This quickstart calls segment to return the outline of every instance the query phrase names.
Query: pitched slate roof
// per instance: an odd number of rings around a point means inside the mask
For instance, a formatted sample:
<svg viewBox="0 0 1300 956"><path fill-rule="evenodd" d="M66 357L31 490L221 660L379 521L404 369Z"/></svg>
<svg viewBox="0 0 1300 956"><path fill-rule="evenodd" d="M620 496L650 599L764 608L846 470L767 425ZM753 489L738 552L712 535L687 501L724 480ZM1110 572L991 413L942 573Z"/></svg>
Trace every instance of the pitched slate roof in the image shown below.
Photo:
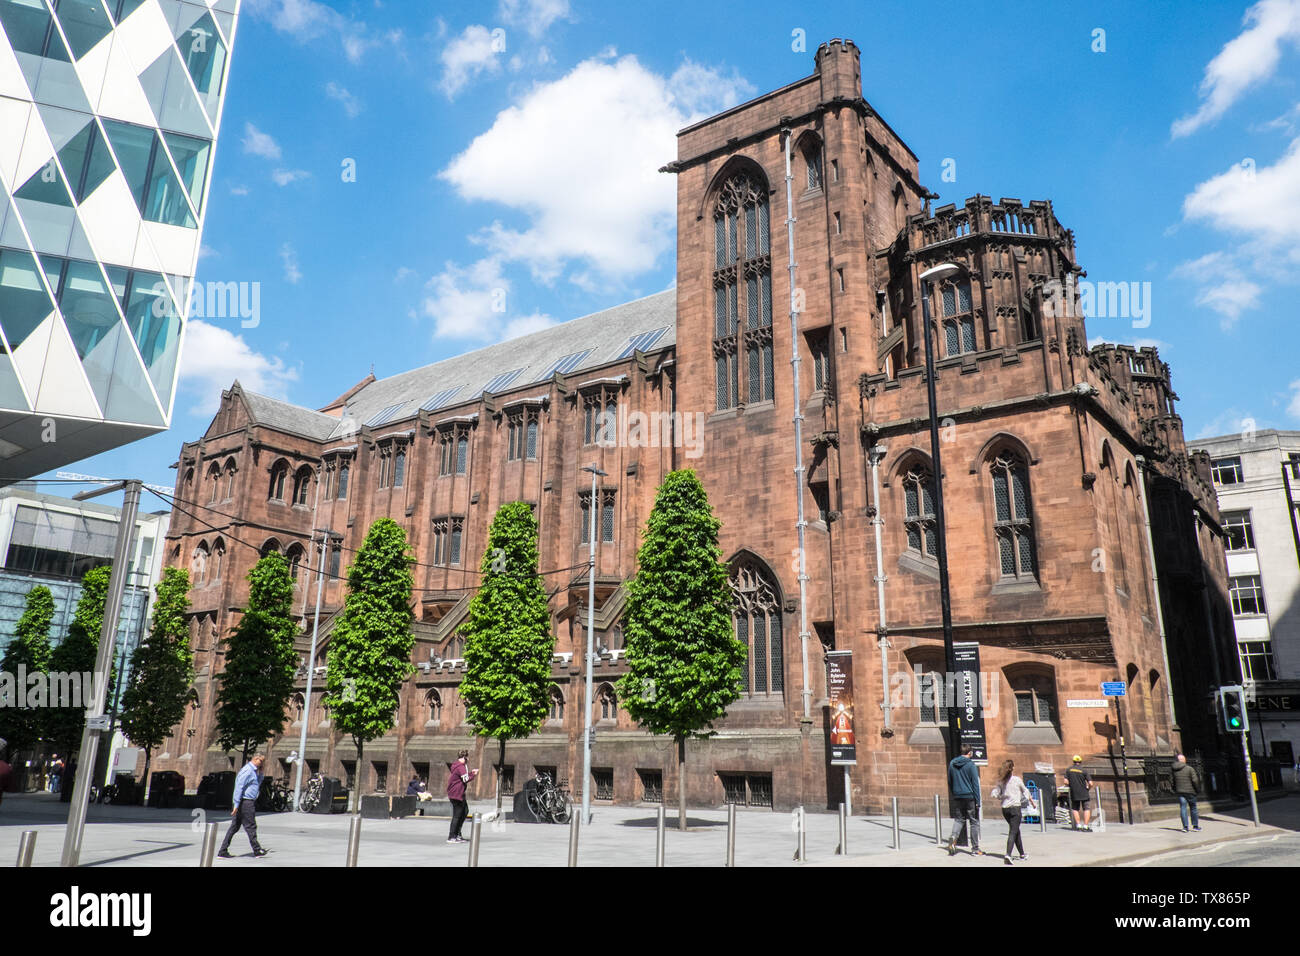
<svg viewBox="0 0 1300 956"><path fill-rule="evenodd" d="M350 400L342 419L245 391L256 420L319 440L350 435L361 425L397 422L412 417L434 397L445 397L436 408L450 410L460 405L477 402L488 384L508 378L508 383L497 386L498 393L514 391L533 395L539 382L564 358L568 375L610 364L636 344L644 350L658 350L675 344L676 290L671 289L426 366L365 384Z"/></svg>

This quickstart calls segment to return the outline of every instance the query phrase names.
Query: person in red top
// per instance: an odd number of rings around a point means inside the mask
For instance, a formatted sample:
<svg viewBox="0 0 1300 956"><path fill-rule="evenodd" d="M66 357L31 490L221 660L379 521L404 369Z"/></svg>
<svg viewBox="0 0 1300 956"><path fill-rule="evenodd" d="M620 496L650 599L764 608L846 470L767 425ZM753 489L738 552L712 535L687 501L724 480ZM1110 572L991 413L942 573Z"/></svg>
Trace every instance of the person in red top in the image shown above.
<svg viewBox="0 0 1300 956"><path fill-rule="evenodd" d="M454 844L467 842L461 835L461 829L467 816L466 785L479 774L477 769L471 770L467 767L468 750L463 749L458 752L456 761L450 765L446 787L446 793L452 805L452 813L448 844Z"/></svg>
<svg viewBox="0 0 1300 956"><path fill-rule="evenodd" d="M7 742L4 738L0 738L0 801L2 801L4 793L7 790L11 774L11 765L2 758L7 748Z"/></svg>

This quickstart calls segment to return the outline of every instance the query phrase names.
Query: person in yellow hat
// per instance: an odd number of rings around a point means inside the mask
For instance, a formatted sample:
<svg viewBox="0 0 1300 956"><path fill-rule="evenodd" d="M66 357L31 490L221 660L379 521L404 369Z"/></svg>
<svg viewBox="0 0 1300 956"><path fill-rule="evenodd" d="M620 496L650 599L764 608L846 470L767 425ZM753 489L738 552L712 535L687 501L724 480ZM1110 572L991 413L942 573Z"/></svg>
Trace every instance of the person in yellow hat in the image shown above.
<svg viewBox="0 0 1300 956"><path fill-rule="evenodd" d="M1091 832L1090 821L1091 816L1090 801L1092 785L1091 777L1082 767L1082 756L1075 754L1072 759L1072 765L1065 775L1069 789L1071 814L1073 829Z"/></svg>

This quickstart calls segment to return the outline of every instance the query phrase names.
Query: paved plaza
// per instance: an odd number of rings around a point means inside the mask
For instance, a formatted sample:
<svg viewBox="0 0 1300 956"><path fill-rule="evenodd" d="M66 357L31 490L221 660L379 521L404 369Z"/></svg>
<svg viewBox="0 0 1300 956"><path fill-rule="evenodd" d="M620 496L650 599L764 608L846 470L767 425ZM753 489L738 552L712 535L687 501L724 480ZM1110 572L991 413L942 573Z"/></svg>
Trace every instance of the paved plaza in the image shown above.
<svg viewBox="0 0 1300 956"><path fill-rule="evenodd" d="M1263 828L1256 830L1247 810L1202 816L1203 831L1184 834L1177 818L1131 826L1112 823L1088 834L1049 824L1045 833L1034 823L1022 828L1029 860L1016 867L1118 865L1173 851L1194 851L1228 842L1292 834L1267 825L1271 819L1283 827L1294 827L1300 797L1262 803ZM830 813L807 813L806 847L809 865L1005 867L1001 857L1007 830L1002 818L984 820L982 846L990 855L977 858L962 852L952 859L934 842L934 818L902 817L901 850L892 849L892 827L889 818L854 816L849 823L849 856L837 856L838 818ZM222 836L230 819L228 813L107 806L90 807L82 854L83 866L197 866L204 822L218 822ZM349 815L258 814L259 839L272 853L255 860L242 832L231 844L235 859L215 861L215 867L340 866L345 862ZM466 866L469 845L446 845L446 817L410 817L396 820L363 820L359 866ZM587 866L654 866L657 819L654 808L601 807L581 833L578 863ZM56 867L60 858L67 807L50 794L7 794L0 809L0 865L12 866L22 830L38 831L34 865ZM566 866L568 856L568 826L484 822L479 857L479 866ZM794 866L797 837L792 813L742 809L737 815L736 866ZM675 811L668 812L665 853L666 866L722 866L726 858L726 811L691 810L687 833L676 831ZM475 803L474 812L491 811L491 803Z"/></svg>

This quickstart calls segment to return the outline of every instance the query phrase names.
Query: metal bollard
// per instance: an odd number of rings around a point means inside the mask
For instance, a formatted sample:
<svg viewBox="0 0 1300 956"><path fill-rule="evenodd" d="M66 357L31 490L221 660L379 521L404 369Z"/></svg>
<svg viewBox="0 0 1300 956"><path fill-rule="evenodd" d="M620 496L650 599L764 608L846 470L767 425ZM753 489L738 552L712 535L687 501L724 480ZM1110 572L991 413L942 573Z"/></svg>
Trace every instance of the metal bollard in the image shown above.
<svg viewBox="0 0 1300 956"><path fill-rule="evenodd" d="M893 838L893 849L897 850L901 850L901 835L898 798L896 796L891 798L891 807Z"/></svg>
<svg viewBox="0 0 1300 956"><path fill-rule="evenodd" d="M809 855L809 842L807 842L807 823L809 820L801 805L800 812L800 849L798 849L801 864L805 864Z"/></svg>
<svg viewBox="0 0 1300 956"><path fill-rule="evenodd" d="M942 833L941 802L940 795L936 794L934 798L935 844L941 846L943 842Z"/></svg>
<svg viewBox="0 0 1300 956"><path fill-rule="evenodd" d="M471 828L471 836L468 851L468 866L472 868L477 868L479 864L479 851L481 839L482 825L482 814L476 813L473 818Z"/></svg>
<svg viewBox="0 0 1300 956"><path fill-rule="evenodd" d="M568 866L573 867L577 866L579 840L579 834L581 822L581 813L571 815L569 841Z"/></svg>
<svg viewBox="0 0 1300 956"><path fill-rule="evenodd" d="M736 824L736 805L729 802L728 807L727 832L726 867L735 867Z"/></svg>
<svg viewBox="0 0 1300 956"><path fill-rule="evenodd" d="M351 816L345 867L357 867L362 819L359 814Z"/></svg>
<svg viewBox="0 0 1300 956"><path fill-rule="evenodd" d="M21 833L16 866L19 867L31 867L37 835L37 831L29 830Z"/></svg>
<svg viewBox="0 0 1300 956"><path fill-rule="evenodd" d="M839 808L839 846L836 852L840 855L848 856L847 855L848 809L846 803L840 803Z"/></svg>
<svg viewBox="0 0 1300 956"><path fill-rule="evenodd" d="M1055 815L1055 806L1049 807L1045 798L1040 790L1039 803L1039 813L1040 833L1047 833L1047 820L1049 809L1053 816Z"/></svg>
<svg viewBox="0 0 1300 956"><path fill-rule="evenodd" d="M218 823L207 823L204 828L199 867L212 867L215 854L218 827Z"/></svg>
<svg viewBox="0 0 1300 956"><path fill-rule="evenodd" d="M661 803L658 808L657 820L656 851L656 867L663 867L665 864L665 825L666 815L664 806Z"/></svg>

